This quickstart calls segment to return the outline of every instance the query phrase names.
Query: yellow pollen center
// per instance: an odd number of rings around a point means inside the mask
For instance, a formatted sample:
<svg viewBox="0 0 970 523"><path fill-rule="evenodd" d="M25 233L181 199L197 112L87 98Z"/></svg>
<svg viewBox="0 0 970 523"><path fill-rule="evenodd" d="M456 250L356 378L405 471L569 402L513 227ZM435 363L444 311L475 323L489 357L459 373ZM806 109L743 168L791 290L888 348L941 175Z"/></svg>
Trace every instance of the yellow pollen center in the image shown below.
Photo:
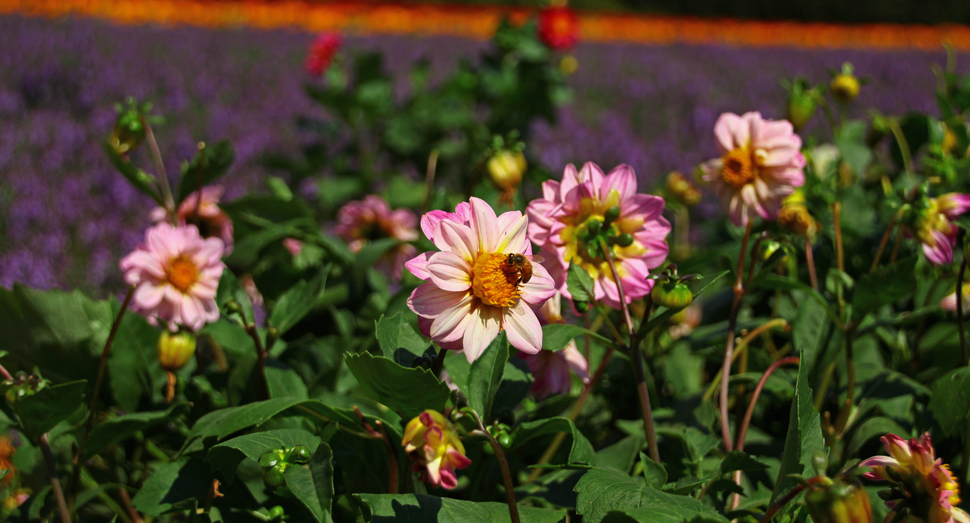
<svg viewBox="0 0 970 523"><path fill-rule="evenodd" d="M198 269L192 260L187 255L179 255L171 260L168 266L166 275L169 283L184 294L190 288L198 279L199 273Z"/></svg>
<svg viewBox="0 0 970 523"><path fill-rule="evenodd" d="M751 154L746 147L741 147L730 151L722 157L722 161L723 165L721 173L722 180L726 183L736 188L740 188L751 182L755 179L755 172Z"/></svg>
<svg viewBox="0 0 970 523"><path fill-rule="evenodd" d="M474 263L472 270L472 293L486 305L501 307L512 307L520 297L517 282L519 276L516 272L506 273L503 269L508 256L500 253L483 253L478 256Z"/></svg>

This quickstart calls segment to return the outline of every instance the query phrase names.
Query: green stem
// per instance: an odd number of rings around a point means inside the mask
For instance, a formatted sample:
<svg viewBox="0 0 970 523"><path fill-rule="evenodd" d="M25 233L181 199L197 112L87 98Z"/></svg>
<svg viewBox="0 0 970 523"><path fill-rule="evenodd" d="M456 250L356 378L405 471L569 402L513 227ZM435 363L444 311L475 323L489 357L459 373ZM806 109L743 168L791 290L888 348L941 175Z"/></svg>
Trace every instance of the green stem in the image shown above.
<svg viewBox="0 0 970 523"><path fill-rule="evenodd" d="M61 486L59 477L53 455L51 450L47 433L40 436L40 445L48 471L51 486L62 523L71 523L71 519L70 515Z"/></svg>
<svg viewBox="0 0 970 523"><path fill-rule="evenodd" d="M913 168L911 152L909 145L898 123L895 119L889 119L890 123L889 122L890 129L896 139L899 146L901 155L903 162L905 171L912 177L915 173Z"/></svg>
<svg viewBox="0 0 970 523"><path fill-rule="evenodd" d="M742 282L742 278L746 253L752 229L752 222L749 218L742 241L736 274L736 282L733 288L734 298L730 312L725 350L725 356L721 374L720 406L721 428L723 442L726 451L730 452L733 448L728 413L728 403L729 381L733 359L733 355L735 344L737 317L740 309L741 300L745 292Z"/></svg>
<svg viewBox="0 0 970 523"><path fill-rule="evenodd" d="M956 295L957 302L956 311L958 326L959 338L964 366L970 365L970 356L966 342L965 335L965 328L963 318L963 284L966 273L968 259L964 258L961 264L958 276ZM970 432L966 435L970 440Z"/></svg>
<svg viewBox="0 0 970 523"><path fill-rule="evenodd" d="M482 435L487 439L493 450L501 471L505 493L510 515L511 523L520 523L520 519L510 469L502 447L497 441L485 428L478 414L472 411L475 420Z"/></svg>
<svg viewBox="0 0 970 523"><path fill-rule="evenodd" d="M160 188L165 207L168 212L170 219L174 222L176 218L175 213L175 206L173 196L161 154L156 141L151 127L147 120L143 116L142 121L145 131L146 138L157 172L157 177L160 181Z"/></svg>

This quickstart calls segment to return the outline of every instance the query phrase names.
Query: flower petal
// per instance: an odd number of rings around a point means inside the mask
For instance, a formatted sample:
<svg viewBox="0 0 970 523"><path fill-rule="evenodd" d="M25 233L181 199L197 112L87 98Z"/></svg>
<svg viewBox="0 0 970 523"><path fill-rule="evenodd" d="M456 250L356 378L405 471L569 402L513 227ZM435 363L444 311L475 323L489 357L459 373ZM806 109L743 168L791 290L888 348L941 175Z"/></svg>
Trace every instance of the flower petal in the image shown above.
<svg viewBox="0 0 970 523"><path fill-rule="evenodd" d="M505 309L504 320L504 325L510 344L519 350L528 354L534 354L540 351L542 347L542 331L541 326L536 315L523 299L512 307Z"/></svg>
<svg viewBox="0 0 970 523"><path fill-rule="evenodd" d="M470 200L472 216L471 223L473 231L477 235L479 250L483 252L497 252L496 246L499 238L500 232L498 227L497 218L493 210L485 201L473 196Z"/></svg>
<svg viewBox="0 0 970 523"><path fill-rule="evenodd" d="M474 362L496 337L500 330L500 320L501 314L500 309L495 307L483 306L471 313L471 318L466 328L463 339L463 347L465 355L469 363Z"/></svg>
<svg viewBox="0 0 970 523"><path fill-rule="evenodd" d="M444 311L455 306L459 303L467 296L468 292L456 292L444 290L433 283L427 283L418 287L413 291L408 299L408 305L411 310L421 317L432 319L436 317Z"/></svg>
<svg viewBox="0 0 970 523"><path fill-rule="evenodd" d="M426 266L432 283L444 290L459 292L471 288L471 267L468 261L453 252L438 252L431 256Z"/></svg>
<svg viewBox="0 0 970 523"><path fill-rule="evenodd" d="M477 239L468 226L451 221L446 220L439 223L435 231L435 237L434 244L442 251L449 251L458 255L467 262L471 263L474 255L478 253L478 244Z"/></svg>

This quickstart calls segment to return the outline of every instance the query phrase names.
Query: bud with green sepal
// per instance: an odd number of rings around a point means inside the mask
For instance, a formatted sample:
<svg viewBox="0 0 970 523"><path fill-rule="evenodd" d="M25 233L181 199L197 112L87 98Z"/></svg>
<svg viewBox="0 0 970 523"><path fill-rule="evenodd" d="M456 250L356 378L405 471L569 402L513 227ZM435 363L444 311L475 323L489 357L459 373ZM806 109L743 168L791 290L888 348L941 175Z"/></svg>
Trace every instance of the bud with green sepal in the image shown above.
<svg viewBox="0 0 970 523"><path fill-rule="evenodd" d="M125 100L125 105L116 104L115 108L119 115L114 128L109 139L109 143L114 150L123 155L128 153L138 147L145 140L145 123L156 124L163 122L161 117L148 115L152 108L152 104L148 102L139 105L134 98L130 97Z"/></svg>
<svg viewBox="0 0 970 523"><path fill-rule="evenodd" d="M852 63L846 62L842 66L841 72L833 73L833 77L830 83L830 89L834 98L843 104L847 104L854 100L860 92L861 86L865 82L854 75Z"/></svg>
<svg viewBox="0 0 970 523"><path fill-rule="evenodd" d="M672 309L681 309L690 305L693 299L693 294L689 287L685 282L697 277L697 275L688 275L681 278L678 274L676 264L669 264L659 275L652 276L656 281L651 292L651 299L657 304Z"/></svg>
<svg viewBox="0 0 970 523"><path fill-rule="evenodd" d="M787 113L787 117L796 131L804 127L812 118L817 110L819 100L821 100L821 88L817 86L812 88L804 77L799 77L790 83L783 83L784 87L788 90L789 94Z"/></svg>

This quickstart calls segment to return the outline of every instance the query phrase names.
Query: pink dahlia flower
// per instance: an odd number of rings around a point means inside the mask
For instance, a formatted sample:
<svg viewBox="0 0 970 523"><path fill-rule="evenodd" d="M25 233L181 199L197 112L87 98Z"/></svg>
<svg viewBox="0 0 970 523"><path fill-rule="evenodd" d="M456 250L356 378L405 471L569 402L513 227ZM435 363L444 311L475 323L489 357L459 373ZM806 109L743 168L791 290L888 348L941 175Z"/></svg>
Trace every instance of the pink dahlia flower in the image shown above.
<svg viewBox="0 0 970 523"><path fill-rule="evenodd" d="M161 320L173 333L181 325L194 331L201 329L206 323L216 321L220 316L215 300L218 284L225 266L221 260L225 244L218 238L203 238L195 226L187 225L176 227L164 222L147 229L146 242L120 261L120 266L126 282L135 287L131 309L144 315L154 324Z"/></svg>
<svg viewBox="0 0 970 523"><path fill-rule="evenodd" d="M535 354L520 354L526 361L535 379L530 391L538 398L542 399L552 395L567 395L570 391L572 383L572 373L577 374L585 383L589 383L588 363L577 347L575 341L571 341L560 351L553 351L543 350ZM561 314L561 294L557 292L552 298L547 301L539 310L539 318L541 324L556 323L564 323Z"/></svg>
<svg viewBox="0 0 970 523"><path fill-rule="evenodd" d="M229 217L218 205L224 192L224 187L216 185L202 188L200 202L199 191L195 191L185 198L178 208L176 218L179 224L190 224L196 226L204 238L219 237L225 245L225 254L232 252L234 230L232 221ZM151 212L150 216L154 224L168 220L167 214L164 208L158 207Z"/></svg>
<svg viewBox="0 0 970 523"><path fill-rule="evenodd" d="M929 261L935 265L948 264L953 261L953 248L956 244L957 228L952 222L956 217L970 210L970 194L949 193L938 197L926 199L930 204L925 208L918 211L917 234L922 244L923 251Z"/></svg>
<svg viewBox="0 0 970 523"><path fill-rule="evenodd" d="M338 223L335 229L336 233L349 244L351 251L358 253L369 241L386 238L394 238L402 242L397 246L389 250L379 262L379 266L395 280L399 280L405 262L416 255L417 250L407 242L417 240L417 218L412 211L405 209L392 210L385 200L375 195L369 195L364 200L350 202L338 211Z"/></svg>
<svg viewBox="0 0 970 523"><path fill-rule="evenodd" d="M670 224L662 215L665 203L661 197L637 193L636 175L630 166L620 164L607 175L594 163L586 163L579 173L571 163L566 168L561 182L547 181L543 184L543 198L530 202L527 211L530 218L529 238L540 246L545 257L551 261L550 271L564 296L571 298L565 283L565 273L571 261L583 267L594 278L595 298L616 309L620 306L618 289L607 260L603 257L600 242L625 234L633 238L627 246L616 244L611 246L627 302L649 294L654 280L648 280L649 270L659 266L665 261L669 249L665 239L671 229ZM612 223L606 223L606 213L615 207L620 211Z"/></svg>
<svg viewBox="0 0 970 523"><path fill-rule="evenodd" d="M724 113L717 120L714 131L721 157L704 163L701 167L705 174L704 180L711 183L735 225L746 226L753 215L758 215L767 220L775 218L780 210L782 199L804 183L804 169L806 161L800 150L802 142L789 121L764 120L758 112L749 112L741 116L731 113Z"/></svg>
<svg viewBox="0 0 970 523"><path fill-rule="evenodd" d="M970 523L970 515L955 506L960 503L958 481L941 459L936 458L929 433L925 433L918 439L906 440L894 434L883 436L881 440L891 457L879 456L870 458L860 463L860 467L872 467L872 471L863 476L869 479L889 481L896 484L907 497L913 498L909 506L914 516L924 523ZM899 499L886 500L887 507L893 508L899 503Z"/></svg>
<svg viewBox="0 0 970 523"><path fill-rule="evenodd" d="M460 203L455 213L432 211L422 216L421 225L426 235L441 251L421 254L407 262L407 268L417 277L428 282L414 290L408 301L409 307L425 321L418 322L429 336L444 349L462 349L469 363L474 361L501 331L505 331L512 346L523 352L534 354L542 349L542 331L538 318L531 307L541 305L555 293L553 280L541 264L525 260L532 270L530 278L515 270L516 266L510 263L510 255L531 256L532 247L526 236L528 218L515 210L497 216L485 201L472 197L470 203Z"/></svg>
<svg viewBox="0 0 970 523"><path fill-rule="evenodd" d="M943 310L952 311L956 311L957 307L957 295L955 289L954 292L941 299L939 305ZM962 296L963 314L970 312L970 281L968 281L963 283Z"/></svg>
<svg viewBox="0 0 970 523"><path fill-rule="evenodd" d="M471 460L465 455L465 451L453 424L441 414L432 410L426 410L418 416L412 419L406 427L402 442L405 451L414 462L413 471L420 472L422 481L435 486L453 490L457 485L456 469L463 469L471 465Z"/></svg>
<svg viewBox="0 0 970 523"><path fill-rule="evenodd" d="M307 72L312 75L317 76L321 75L330 65L337 52L342 45L343 39L340 34L327 32L319 35L310 46L304 67Z"/></svg>

